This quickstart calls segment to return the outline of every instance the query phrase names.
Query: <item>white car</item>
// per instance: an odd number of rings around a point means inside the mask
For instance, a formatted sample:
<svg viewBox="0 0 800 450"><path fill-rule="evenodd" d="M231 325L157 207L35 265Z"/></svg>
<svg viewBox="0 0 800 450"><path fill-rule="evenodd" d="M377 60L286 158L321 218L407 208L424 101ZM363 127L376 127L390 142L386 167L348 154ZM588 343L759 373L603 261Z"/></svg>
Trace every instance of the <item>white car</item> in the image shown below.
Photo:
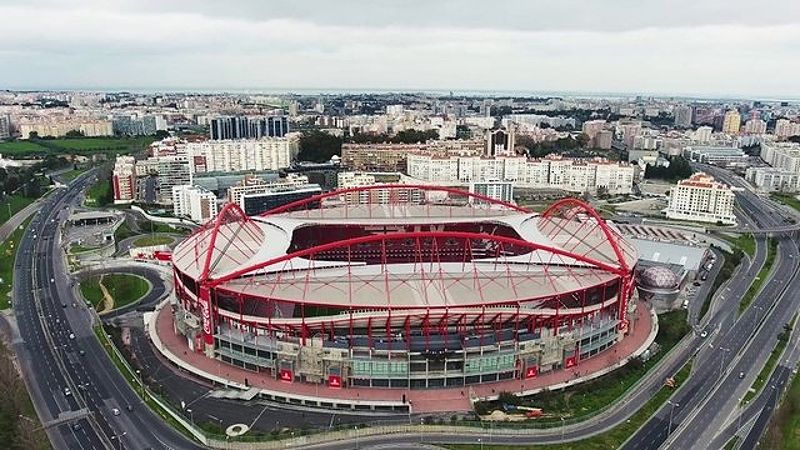
<svg viewBox="0 0 800 450"><path fill-rule="evenodd" d="M701 338L706 338L708 333L705 330L701 332L700 335Z"/></svg>
<svg viewBox="0 0 800 450"><path fill-rule="evenodd" d="M70 396L71 394L71 390L69 388L65 387L64 390L64 395L66 396Z"/></svg>

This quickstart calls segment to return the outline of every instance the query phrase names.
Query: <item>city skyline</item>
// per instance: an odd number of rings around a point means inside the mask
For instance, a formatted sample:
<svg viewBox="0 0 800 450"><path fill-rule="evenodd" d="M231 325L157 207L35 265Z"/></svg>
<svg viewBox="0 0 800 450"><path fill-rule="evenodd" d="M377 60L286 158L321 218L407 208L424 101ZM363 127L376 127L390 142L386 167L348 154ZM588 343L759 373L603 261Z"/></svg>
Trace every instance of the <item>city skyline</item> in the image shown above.
<svg viewBox="0 0 800 450"><path fill-rule="evenodd" d="M504 2L494 5L490 20L482 3L442 2L431 5L420 2L353 2L333 8L323 2L305 2L301 5L238 1L235 7L208 2L117 2L113 7L89 0L80 2L36 1L27 3L10 0L0 4L0 15L6 18L0 33L0 58L9 69L0 72L0 89L44 89L182 91L214 90L223 91L441 91L598 94L787 99L800 97L789 75L800 68L794 56L800 34L799 5L771 2L743 17L736 2L681 2L664 5L641 5L631 2L592 2L573 0L553 6L537 2Z"/></svg>

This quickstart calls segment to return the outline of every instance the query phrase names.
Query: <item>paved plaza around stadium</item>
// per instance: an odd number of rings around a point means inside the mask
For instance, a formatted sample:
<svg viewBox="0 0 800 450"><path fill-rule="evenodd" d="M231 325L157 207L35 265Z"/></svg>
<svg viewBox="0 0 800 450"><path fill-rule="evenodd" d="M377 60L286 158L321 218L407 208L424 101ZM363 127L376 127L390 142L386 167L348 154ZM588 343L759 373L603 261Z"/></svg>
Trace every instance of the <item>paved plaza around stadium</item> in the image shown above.
<svg viewBox="0 0 800 450"><path fill-rule="evenodd" d="M594 357L581 361L574 368L552 371L527 380L515 380L456 388L428 389L423 390L364 388L353 387L341 388L331 388L325 385L315 385L299 382L289 383L278 380L268 374L252 372L209 358L188 348L185 338L175 332L172 310L165 302L156 312L148 329L152 341L159 352L174 364L204 379L226 384L232 387L245 388L245 384L266 392L274 392L287 397L311 398L334 403L343 401L366 404L402 404L404 396L415 414L472 410L470 396L477 398L487 398L503 391L532 394L546 387L550 389L560 387L565 383L579 383L605 374L644 352L654 340L657 330L655 318L645 304L639 302L631 331L621 342Z"/></svg>

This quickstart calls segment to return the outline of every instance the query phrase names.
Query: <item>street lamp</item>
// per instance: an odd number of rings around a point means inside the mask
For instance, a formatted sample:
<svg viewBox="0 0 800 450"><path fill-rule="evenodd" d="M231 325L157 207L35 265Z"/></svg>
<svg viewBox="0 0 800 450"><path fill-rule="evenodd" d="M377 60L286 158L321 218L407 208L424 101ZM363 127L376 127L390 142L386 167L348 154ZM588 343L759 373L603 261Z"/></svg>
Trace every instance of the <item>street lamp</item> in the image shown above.
<svg viewBox="0 0 800 450"><path fill-rule="evenodd" d="M194 425L193 418L193 413L192 409L188 409L187 407L186 411L190 416L190 420L192 424L193 425Z"/></svg>
<svg viewBox="0 0 800 450"><path fill-rule="evenodd" d="M356 450L358 450L359 446L359 441L358 426L356 425L354 426L355 436L355 446Z"/></svg>
<svg viewBox="0 0 800 450"><path fill-rule="evenodd" d="M483 442L481 438L478 438L477 440L479 444L480 450L483 450Z"/></svg>
<svg viewBox="0 0 800 450"><path fill-rule="evenodd" d="M667 435L671 434L671 429L673 416L673 412L675 408L680 406L678 402L673 403L672 401L668 400L667 402L670 406L671 404L669 419L668 427L668 431Z"/></svg>
<svg viewBox="0 0 800 450"><path fill-rule="evenodd" d="M562 415L562 417L560 417L561 423L561 442L563 442L565 438L565 419Z"/></svg>

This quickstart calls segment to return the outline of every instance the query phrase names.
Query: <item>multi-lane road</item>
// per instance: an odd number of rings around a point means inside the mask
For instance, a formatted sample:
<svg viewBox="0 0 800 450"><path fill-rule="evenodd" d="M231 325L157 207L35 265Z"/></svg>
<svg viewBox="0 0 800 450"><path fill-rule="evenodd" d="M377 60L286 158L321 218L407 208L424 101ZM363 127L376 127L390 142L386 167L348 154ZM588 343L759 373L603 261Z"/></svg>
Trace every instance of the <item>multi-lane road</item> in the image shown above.
<svg viewBox="0 0 800 450"><path fill-rule="evenodd" d="M142 404L137 396L108 358L93 332L93 314L72 293L72 280L68 277L61 252L59 228L68 214L67 208L75 203L94 175L90 173L81 177L68 187L57 189L42 204L20 243L14 271L13 307L19 335L14 342L34 404L55 448L86 449L120 448L133 449L158 448L194 449L199 447L171 428Z"/></svg>

